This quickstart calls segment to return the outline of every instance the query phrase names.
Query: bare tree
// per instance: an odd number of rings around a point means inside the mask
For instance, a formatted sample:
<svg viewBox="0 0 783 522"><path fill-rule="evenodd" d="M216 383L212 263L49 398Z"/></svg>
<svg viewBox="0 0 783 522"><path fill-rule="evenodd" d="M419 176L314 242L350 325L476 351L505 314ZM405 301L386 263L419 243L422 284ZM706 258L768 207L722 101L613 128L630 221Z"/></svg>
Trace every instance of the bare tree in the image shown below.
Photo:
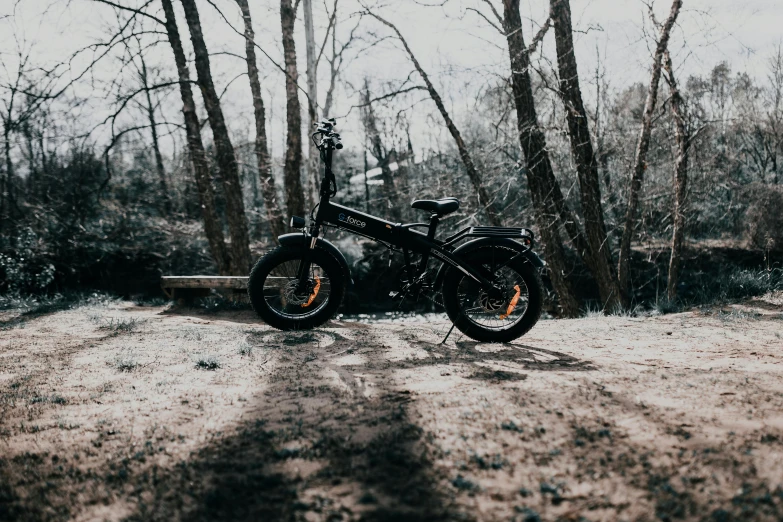
<svg viewBox="0 0 783 522"><path fill-rule="evenodd" d="M220 275L227 275L231 273L230 259L224 238L221 222L216 210L214 194L211 182L209 168L200 132L201 128L191 87L190 75L181 41L171 0L161 0L165 16L165 26L169 42L173 52L178 74L189 154L192 162L204 224L204 228L212 256L215 260Z"/></svg>
<svg viewBox="0 0 783 522"><path fill-rule="evenodd" d="M226 202L226 213L231 239L229 250L231 257L231 270L233 275L246 275L250 269L251 261L248 230L236 156L225 122L218 95L212 79L209 56L204 40L195 0L181 0L193 44L198 82L204 101L215 144L217 164L220 170Z"/></svg>
<svg viewBox="0 0 783 522"><path fill-rule="evenodd" d="M769 61L769 76L770 85L769 94L767 99L766 132L769 136L768 144L766 148L771 159L771 168L773 175L773 181L776 185L780 183L781 157L783 153L783 45L779 44Z"/></svg>
<svg viewBox="0 0 783 522"><path fill-rule="evenodd" d="M291 0L281 0L281 20L286 82L287 147L286 151L284 169L286 196L286 203L289 216L304 214L304 196L301 178L302 156L301 111L298 95L298 78L295 43L293 38L296 12Z"/></svg>
<svg viewBox="0 0 783 522"><path fill-rule="evenodd" d="M265 109L261 93L261 88L256 58L251 15L247 0L236 0L242 12L244 21L244 31L246 42L246 59L250 86L252 94L256 129L255 150L262 193L271 232L275 242L284 229L283 220L271 167L271 159L268 151L265 116Z"/></svg>
<svg viewBox="0 0 783 522"><path fill-rule="evenodd" d="M161 199L163 203L163 210L165 214L169 214L172 210L171 199L161 152L157 128L158 124L155 113L156 107L152 100L151 89L148 70L144 56L144 52L140 51L139 56L141 66L138 70L139 80L144 91L146 103L144 107L149 123L156 169L161 193Z"/></svg>
<svg viewBox="0 0 783 522"><path fill-rule="evenodd" d="M648 88L642 120L642 125L637 143L632 174L628 191L627 207L620 247L618 266L618 275L620 287L624 289L628 289L631 245L641 189L645 171L647 167L647 153L649 148L653 122L653 115L657 102L658 89L661 72L661 66L663 55L667 48L671 30L676 20L682 5L682 0L674 0L669 14L665 22L661 25L653 60L650 83Z"/></svg>
<svg viewBox="0 0 783 522"><path fill-rule="evenodd" d="M536 212L536 221L538 225L553 286L558 294L563 316L574 317L580 315L579 305L567 276L567 266L559 226L560 218L564 211L565 205L561 191L554 174L547 149L545 136L539 126L529 71L529 50L524 41L518 0L503 0L504 12L502 17L496 12L496 17L501 21L507 39L510 58L512 85L517 116L517 122L520 144L526 159L526 172L528 185ZM534 45L544 35L540 32L534 40Z"/></svg>
<svg viewBox="0 0 783 522"><path fill-rule="evenodd" d="M314 129L314 125L318 119L317 102L317 73L316 50L313 22L312 0L302 0L305 30L306 58L307 66L306 70L308 103L308 130L308 136ZM309 198L312 206L317 198L317 193L319 186L318 163L319 153L315 143L308 138L308 154L306 174Z"/></svg>
<svg viewBox="0 0 783 522"><path fill-rule="evenodd" d="M14 161L12 155L12 136L21 129L28 120L33 117L40 107L42 103L24 103L25 95L30 92L32 79L30 76L32 67L30 63L31 53L23 50L20 45L16 56L18 60L17 68L13 77L8 77L8 83L1 86L8 94L2 100L3 104L0 116L2 123L3 151L5 170L5 177L0 179L0 229L9 222L9 218L20 211L17 202L17 182ZM28 98L34 99L37 97L28 95ZM7 70L3 62L3 68Z"/></svg>
<svg viewBox="0 0 783 522"><path fill-rule="evenodd" d="M362 123L371 154L376 160L381 171L381 178L383 182L383 193L386 204L383 210L388 214L390 219L395 221L400 219L399 191L397 189L394 176L391 170L390 163L393 151L388 150L384 145L379 128L376 114L373 108L372 101L370 97L369 83L366 78L361 96L362 101L361 112ZM365 155L365 189L368 190L366 182L367 163ZM367 199L369 205L369 195Z"/></svg>
<svg viewBox="0 0 783 522"><path fill-rule="evenodd" d="M558 94L564 103L572 154L576 165L580 190L587 251L581 254L596 280L604 308L615 309L624 305L623 293L619 286L614 268L605 226L598 172L598 165L592 144L588 120L581 93L573 40L573 33L569 0L551 0L551 17L554 28L559 76L559 85Z"/></svg>
<svg viewBox="0 0 783 522"><path fill-rule="evenodd" d="M48 69L35 66L32 62L32 48L23 40L16 39L17 50L13 54L16 59L16 68L9 67L4 60L4 53L0 53L0 69L6 72L6 77L0 80L0 92L5 92L0 109L0 121L2 125L4 177L0 177L0 231L11 222L11 218L21 216L21 210L18 204L18 179L13 156L13 136L19 132L54 100L58 99L73 82L85 75L106 53L101 53L80 73L73 73L71 81L61 86L60 82L67 70L58 65ZM78 56L82 50L78 50L72 57ZM106 43L107 48L114 43Z"/></svg>
<svg viewBox="0 0 783 522"><path fill-rule="evenodd" d="M491 196L487 190L482 175L477 170L461 134L449 114L438 92L416 58L402 34L395 25L369 10L365 7L366 13L391 29L402 44L412 63L424 82L430 96L436 105L458 149L463 165L478 197L479 207L484 209L491 224L499 227L502 223L502 217L496 206L495 198Z"/></svg>
<svg viewBox="0 0 783 522"><path fill-rule="evenodd" d="M321 52L329 65L329 83L326 90L325 100L322 115L329 118L333 103L335 90L337 85L337 81L345 61L345 57L346 53L356 39L355 33L359 26L360 21L357 22L344 42L338 45L337 36L337 26L338 22L337 13L338 0L335 0L332 13L330 17L331 23L331 31L328 31L322 47ZM327 42L330 42L330 53L324 53ZM319 53L319 57L316 61L316 66L321 56Z"/></svg>
<svg viewBox="0 0 783 522"><path fill-rule="evenodd" d="M669 86L671 97L670 105L673 118L677 151L675 161L673 185L674 186L673 225L671 245L671 251L668 274L667 289L668 300L673 301L677 296L677 287L679 279L684 232L685 219L684 212L688 174L689 149L691 142L690 132L688 128L685 104L674 75L671 58L667 48L663 57L663 67L666 73L665 78Z"/></svg>

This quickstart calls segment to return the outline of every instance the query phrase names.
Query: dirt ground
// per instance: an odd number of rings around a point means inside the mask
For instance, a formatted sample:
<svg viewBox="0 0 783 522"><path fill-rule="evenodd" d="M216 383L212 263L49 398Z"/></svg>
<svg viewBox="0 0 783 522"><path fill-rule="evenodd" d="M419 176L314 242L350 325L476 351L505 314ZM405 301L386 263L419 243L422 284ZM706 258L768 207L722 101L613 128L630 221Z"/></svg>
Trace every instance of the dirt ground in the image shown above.
<svg viewBox="0 0 783 522"><path fill-rule="evenodd" d="M205 312L137 306L129 302L98 303L46 314L0 313L0 520L518 520L522 521L783 520L783 295L777 294L742 305L653 317L600 317L540 322L527 336L510 345L480 344L456 336L438 345L447 327L443 320L376 323L336 322L312 332L280 333L257 322L250 312Z"/></svg>

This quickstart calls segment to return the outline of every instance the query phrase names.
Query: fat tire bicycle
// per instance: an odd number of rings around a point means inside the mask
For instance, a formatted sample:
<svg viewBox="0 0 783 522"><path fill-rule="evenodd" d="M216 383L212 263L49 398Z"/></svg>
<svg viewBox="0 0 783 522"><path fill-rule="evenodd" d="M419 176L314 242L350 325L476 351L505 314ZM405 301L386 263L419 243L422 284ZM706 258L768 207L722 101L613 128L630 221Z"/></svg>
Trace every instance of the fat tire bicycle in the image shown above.
<svg viewBox="0 0 783 522"><path fill-rule="evenodd" d="M430 213L429 222L395 223L331 202L338 190L332 167L333 152L343 147L334 119L323 119L311 137L318 147L324 168L319 194L319 202L310 213L310 222L296 215L291 218L291 227L301 231L278 236L279 246L263 256L252 269L248 283L248 292L253 309L270 326L283 330L311 329L322 325L336 314L352 277L345 256L331 243L320 237L323 227L330 226L371 239L405 256L400 291L392 293L392 297L418 297L424 290L440 293L445 310L453 325L467 336L480 342L509 342L527 333L539 319L543 302L541 274L545 264L532 249L535 242L532 231L524 228L470 226L445 239L436 238L436 230L442 217L459 209L459 199L451 197L434 200L415 200L410 206ZM436 261L437 270L432 270L430 260Z"/></svg>

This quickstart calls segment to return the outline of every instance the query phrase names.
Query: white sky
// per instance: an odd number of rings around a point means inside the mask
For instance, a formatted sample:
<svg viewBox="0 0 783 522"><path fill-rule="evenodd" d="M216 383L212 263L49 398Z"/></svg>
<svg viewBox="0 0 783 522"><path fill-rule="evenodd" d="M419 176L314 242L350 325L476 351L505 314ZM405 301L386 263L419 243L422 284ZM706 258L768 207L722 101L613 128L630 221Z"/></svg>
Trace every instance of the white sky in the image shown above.
<svg viewBox="0 0 783 522"><path fill-rule="evenodd" d="M460 123L471 116L472 97L483 85L508 74L508 60L504 38L468 8L475 8L492 17L481 0L449 0L441 7L428 7L443 0L387 0L384 4L372 3L378 13L398 25ZM783 39L783 3L779 0L686 0L670 45L679 76L707 73L718 61L727 60L735 72L744 71L760 79L767 75L766 61ZM116 25L113 8L86 0L0 0L0 52L6 70L0 69L0 83L16 70L16 41L21 41L25 50L32 49L32 62L45 68L66 60L75 50L104 39ZM576 35L577 55L585 96L590 104L591 88L589 81L600 53L611 87L618 89L647 78L650 39L643 32L650 29L645 4L639 0L571 0ZM220 52L244 55L244 40L232 31L205 0L199 0L200 12L219 90L246 70L243 61ZM363 53L345 69L344 79L357 88L368 75L380 93L380 82L401 83L413 69L401 47L391 39ZM95 71L80 81L73 92L92 100L72 113L73 132L93 126L109 113L110 100L103 97L106 83L119 77L118 60L106 57ZM284 77L261 52L259 59L274 156L281 155L284 142ZM279 2L272 0L249 0L258 42L276 62L281 63ZM239 77L228 88L222 102L231 128L239 140L250 137L252 112L247 78ZM436 110L423 92L409 97L407 102L422 100L411 113L412 132L421 138L435 139L425 116ZM528 43L538 25L546 19L547 0L522 0L522 11ZM165 41L151 50L148 64L162 68L164 78L174 75L172 52ZM354 0L340 0L339 36L344 39L357 20L356 14L362 7ZM173 121L180 121L178 92L174 89L163 102L161 114ZM389 30L370 18L364 18L359 32L368 43L375 35L390 35ZM349 118L340 125L348 146L359 143L362 135L355 118ZM296 27L300 83L304 87L304 33L300 10ZM238 9L233 0L213 0L239 31L242 27ZM332 115L343 116L357 100L352 91L341 90ZM317 42L322 40L327 20L321 0L314 0ZM658 20L665 18L671 4L669 0L653 0ZM319 96L322 104L327 80L327 64L321 61ZM554 58L553 34L546 36L542 56ZM189 47L187 28L181 15L178 22L183 39ZM71 64L74 72L84 67L87 55ZM125 5L139 6L144 0L114 0ZM94 135L97 142L105 142L107 130L100 130ZM158 0L153 1L150 10L162 18ZM121 80L131 86L132 78L128 74ZM502 11L501 0L492 0L498 10ZM414 73L414 83L422 84Z"/></svg>

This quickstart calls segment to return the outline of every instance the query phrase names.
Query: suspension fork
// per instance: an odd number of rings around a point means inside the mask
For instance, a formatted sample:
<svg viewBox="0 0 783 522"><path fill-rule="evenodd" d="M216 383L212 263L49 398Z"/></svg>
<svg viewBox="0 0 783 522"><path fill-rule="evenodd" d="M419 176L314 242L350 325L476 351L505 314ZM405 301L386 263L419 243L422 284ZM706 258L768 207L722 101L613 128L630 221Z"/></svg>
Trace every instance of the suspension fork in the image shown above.
<svg viewBox="0 0 783 522"><path fill-rule="evenodd" d="M300 294L310 291L307 287L309 278L313 252L317 243L318 238L320 231L320 222L317 215L316 219L310 227L310 236L309 241L306 245L300 261L297 273L297 282L296 292Z"/></svg>
<svg viewBox="0 0 783 522"><path fill-rule="evenodd" d="M334 176L331 169L333 151L331 147L321 150L321 158L324 164L324 175L321 181L319 196L318 211L316 212L315 219L310 226L310 242L307 244L302 256L297 273L298 284L296 289L297 293L302 293L309 290L307 287L311 265L313 251L314 251L320 231L322 221L321 214L324 205L328 205L332 194L332 187L331 185L334 181Z"/></svg>
<svg viewBox="0 0 783 522"><path fill-rule="evenodd" d="M312 253L318 237L312 236L308 245L304 250L297 272L297 277L298 283L296 289L296 294L301 294L307 292L311 265L312 263Z"/></svg>

